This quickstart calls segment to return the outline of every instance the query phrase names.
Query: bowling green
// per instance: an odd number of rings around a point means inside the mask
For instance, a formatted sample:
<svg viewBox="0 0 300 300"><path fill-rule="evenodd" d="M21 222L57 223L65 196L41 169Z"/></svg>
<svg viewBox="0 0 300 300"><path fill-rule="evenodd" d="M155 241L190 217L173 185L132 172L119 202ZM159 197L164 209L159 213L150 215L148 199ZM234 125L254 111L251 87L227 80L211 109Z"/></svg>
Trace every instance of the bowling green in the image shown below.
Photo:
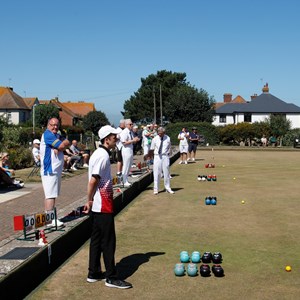
<svg viewBox="0 0 300 300"><path fill-rule="evenodd" d="M120 214L116 218L117 243L116 260L120 275L134 285L129 291L105 287L104 282L86 283L88 259L88 242L72 257L30 295L28 299L201 299L299 299L300 273L300 241L299 237L300 227L300 189L299 185L300 171L300 151L270 151L263 149L256 151L224 151L208 148L198 149L196 162L181 166L176 161L171 168L172 178L171 184L174 196L162 191L155 197L151 185ZM189 252L198 251L222 252L223 258L223 266L225 274L223 278L209 277L176 277L173 271L175 264L179 262L179 253L184 250ZM218 177L216 182L201 182L197 180L198 175L208 175L213 173ZM217 196L217 206L205 205L204 199L208 196ZM215 168L204 168L207 163L215 164ZM284 271L287 264L293 268L291 272Z"/></svg>

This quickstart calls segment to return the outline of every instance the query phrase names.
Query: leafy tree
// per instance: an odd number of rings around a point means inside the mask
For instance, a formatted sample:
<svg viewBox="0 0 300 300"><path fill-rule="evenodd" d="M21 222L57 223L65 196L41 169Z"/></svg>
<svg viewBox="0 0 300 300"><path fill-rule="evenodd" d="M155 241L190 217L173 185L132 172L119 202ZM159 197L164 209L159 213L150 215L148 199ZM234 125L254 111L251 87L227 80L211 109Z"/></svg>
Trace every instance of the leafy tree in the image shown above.
<svg viewBox="0 0 300 300"><path fill-rule="evenodd" d="M3 137L3 131L5 127L9 126L9 125L6 118L2 116L0 116L0 142L2 141ZM1 148L0 150L1 152Z"/></svg>
<svg viewBox="0 0 300 300"><path fill-rule="evenodd" d="M45 128L47 125L48 120L51 118L58 118L59 120L59 108L52 104L47 104L49 105L37 105L35 108L35 126L41 128Z"/></svg>
<svg viewBox="0 0 300 300"><path fill-rule="evenodd" d="M251 142L255 136L255 135L252 124L246 122L242 122L235 125L234 137L237 142L239 143L243 141L249 145L247 146L251 146Z"/></svg>
<svg viewBox="0 0 300 300"><path fill-rule="evenodd" d="M166 103L165 108L165 113L171 122L212 122L213 112L212 108L213 100L209 96L207 92L202 89L199 90L193 87L187 85L183 85L175 89L173 93L170 96L170 100Z"/></svg>
<svg viewBox="0 0 300 300"><path fill-rule="evenodd" d="M281 115L271 115L268 121L270 125L271 133L274 136L279 139L279 143L281 147L282 145L282 141L283 137L291 128L291 121L286 119L285 116Z"/></svg>
<svg viewBox="0 0 300 300"><path fill-rule="evenodd" d="M219 126L218 128L219 130L219 134L221 143L228 144L235 143L235 135L236 137L235 128L236 128L235 124L231 124L224 126Z"/></svg>
<svg viewBox="0 0 300 300"><path fill-rule="evenodd" d="M267 137L269 137L271 135L271 131L269 122L265 121L261 121L259 122L255 122L252 124L254 133L255 133L255 137L259 139L264 135Z"/></svg>
<svg viewBox="0 0 300 300"><path fill-rule="evenodd" d="M212 106L214 102L213 98L209 97L207 93L202 89L198 90L187 82L186 81L186 74L163 70L156 73L158 74L151 74L146 78L141 78L141 86L124 104L124 118L130 118L134 121L140 120L146 118L154 119L156 115L156 121L160 118L161 112L166 119L172 122L183 121L212 121ZM160 100L162 100L162 107L160 107Z"/></svg>
<svg viewBox="0 0 300 300"><path fill-rule="evenodd" d="M292 129L284 135L283 139L282 140L284 146L293 146L294 142L295 137L296 138L299 138L300 136L300 128L295 128L293 129Z"/></svg>
<svg viewBox="0 0 300 300"><path fill-rule="evenodd" d="M106 116L103 112L99 111L92 111L94 112L89 112L83 119L83 128L88 131L92 131L95 135L97 135L99 130L102 126L110 124Z"/></svg>

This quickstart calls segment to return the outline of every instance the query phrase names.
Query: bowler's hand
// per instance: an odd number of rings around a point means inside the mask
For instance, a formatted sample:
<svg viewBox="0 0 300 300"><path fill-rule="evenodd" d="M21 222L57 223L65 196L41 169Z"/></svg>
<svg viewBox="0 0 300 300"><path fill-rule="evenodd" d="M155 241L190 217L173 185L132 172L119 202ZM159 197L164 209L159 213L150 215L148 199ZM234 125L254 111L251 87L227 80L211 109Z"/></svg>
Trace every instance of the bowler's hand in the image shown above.
<svg viewBox="0 0 300 300"><path fill-rule="evenodd" d="M85 202L87 203L85 204L82 212L85 214L88 214L90 212L92 205L93 202L91 201L87 201L89 202Z"/></svg>

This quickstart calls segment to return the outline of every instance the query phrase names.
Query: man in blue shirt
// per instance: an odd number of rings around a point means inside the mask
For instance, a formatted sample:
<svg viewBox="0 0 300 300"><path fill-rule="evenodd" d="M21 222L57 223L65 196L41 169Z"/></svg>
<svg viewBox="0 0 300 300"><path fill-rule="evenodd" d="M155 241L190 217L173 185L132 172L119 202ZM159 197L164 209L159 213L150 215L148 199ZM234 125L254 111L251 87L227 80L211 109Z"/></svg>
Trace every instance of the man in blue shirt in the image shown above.
<svg viewBox="0 0 300 300"><path fill-rule="evenodd" d="M69 146L70 142L66 139L61 136L58 132L59 128L59 120L56 118L52 118L48 120L47 128L43 134L41 140L40 148L41 168L41 176L45 197L45 210L48 211L53 210L55 206L55 200L58 196L60 192L61 182L61 176L63 168L64 162L64 155L63 151ZM60 220L53 220L52 225L62 226L63 224Z"/></svg>

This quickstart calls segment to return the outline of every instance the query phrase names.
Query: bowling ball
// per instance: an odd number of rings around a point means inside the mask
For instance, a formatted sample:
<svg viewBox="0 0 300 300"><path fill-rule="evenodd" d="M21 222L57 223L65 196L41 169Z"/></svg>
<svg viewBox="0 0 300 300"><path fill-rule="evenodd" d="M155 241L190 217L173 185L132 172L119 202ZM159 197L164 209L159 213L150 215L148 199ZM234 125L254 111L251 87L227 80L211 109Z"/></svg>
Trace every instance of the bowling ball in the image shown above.
<svg viewBox="0 0 300 300"><path fill-rule="evenodd" d="M205 264L202 264L200 267L200 272L201 276L206 277L210 276L211 271L209 265Z"/></svg>
<svg viewBox="0 0 300 300"><path fill-rule="evenodd" d="M174 274L177 276L184 276L185 272L185 269L184 264L180 263L177 263L174 268Z"/></svg>
<svg viewBox="0 0 300 300"><path fill-rule="evenodd" d="M212 255L211 252L204 252L202 256L202 262L205 263L210 263L212 259Z"/></svg>
<svg viewBox="0 0 300 300"><path fill-rule="evenodd" d="M198 273L197 265L193 263L189 263L187 269L187 274L192 277L196 276Z"/></svg>
<svg viewBox="0 0 300 300"><path fill-rule="evenodd" d="M218 265L213 265L212 267L212 271L216 277L223 277L224 275L224 271L221 265L217 264Z"/></svg>

